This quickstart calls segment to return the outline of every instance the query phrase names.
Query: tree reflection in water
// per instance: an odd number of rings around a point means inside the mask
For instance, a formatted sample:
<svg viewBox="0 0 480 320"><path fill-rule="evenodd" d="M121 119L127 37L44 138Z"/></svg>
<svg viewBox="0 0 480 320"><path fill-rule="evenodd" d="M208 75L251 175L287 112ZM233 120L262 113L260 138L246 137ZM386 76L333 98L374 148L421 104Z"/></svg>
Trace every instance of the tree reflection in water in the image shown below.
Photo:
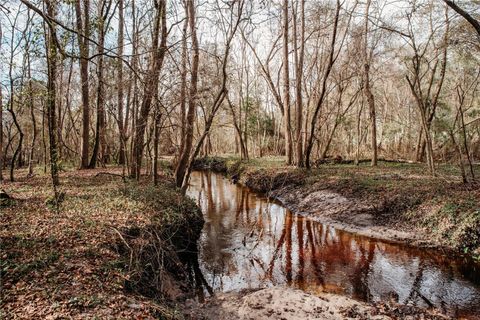
<svg viewBox="0 0 480 320"><path fill-rule="evenodd" d="M391 244L344 232L292 213L278 204L241 186L232 184L222 176L208 172L194 172L188 194L197 200L203 211L206 222L199 243L198 263L192 265L192 270L196 272L197 282L203 285L204 293L257 288L281 284L291 285L310 292L325 292L340 293L364 301L374 301L393 298L402 303L408 303L426 307L435 306L456 315L476 313L480 315L480 277L479 264L443 256L436 251L415 249Z"/></svg>

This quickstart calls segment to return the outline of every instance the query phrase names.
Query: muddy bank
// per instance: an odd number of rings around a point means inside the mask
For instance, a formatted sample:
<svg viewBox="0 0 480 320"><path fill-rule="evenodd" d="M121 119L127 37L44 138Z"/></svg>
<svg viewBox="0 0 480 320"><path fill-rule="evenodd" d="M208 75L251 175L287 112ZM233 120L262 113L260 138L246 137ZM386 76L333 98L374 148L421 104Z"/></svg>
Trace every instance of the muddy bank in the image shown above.
<svg viewBox="0 0 480 320"><path fill-rule="evenodd" d="M222 173L255 191L263 193L279 201L286 207L296 213L301 214L343 230L378 239L424 247L434 247L445 250L470 255L475 258L480 256L480 185L476 184L463 185L453 178L433 178L422 174L422 168L417 164L381 165L377 168L337 165L326 165L309 171L290 167L262 167L262 164L249 165L249 163L221 158L207 158L197 160L197 168Z"/></svg>
<svg viewBox="0 0 480 320"><path fill-rule="evenodd" d="M362 303L346 297L333 294L323 293L312 295L290 287L276 286L251 292L247 291L236 293L236 292L220 294L208 300L204 303L200 303L190 300L186 303L184 314L191 319L200 319L265 320L271 319L280 320L287 319L292 320L315 319L335 320L340 319L434 319L449 319L448 317L429 311L411 306L403 306L390 302L374 304Z"/></svg>
<svg viewBox="0 0 480 320"><path fill-rule="evenodd" d="M197 241L200 236L204 222L201 210L191 199L179 193L172 184L163 187L139 186L126 187L122 191L124 196L147 205L153 210L149 223L141 227L132 227L122 230L120 239L116 245L116 249L122 257L127 278L125 281L124 286L127 291L140 293L144 296L168 303L178 302L192 295L192 283L189 279L188 264L190 260L188 253L197 251Z"/></svg>

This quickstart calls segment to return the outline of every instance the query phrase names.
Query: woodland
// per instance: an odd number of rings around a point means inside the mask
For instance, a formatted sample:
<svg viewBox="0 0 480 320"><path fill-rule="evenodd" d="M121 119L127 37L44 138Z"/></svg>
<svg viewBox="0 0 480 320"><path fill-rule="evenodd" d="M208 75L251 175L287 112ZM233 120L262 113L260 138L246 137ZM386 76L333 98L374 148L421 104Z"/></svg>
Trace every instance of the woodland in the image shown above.
<svg viewBox="0 0 480 320"><path fill-rule="evenodd" d="M220 173L234 181L281 201L288 209L318 217L318 208L325 208L324 216L357 233L364 224L420 234L422 239L408 234L399 242L466 255L473 273L480 276L480 53L480 0L95 0L0 0L0 190L2 305L0 316L7 318L149 318L236 319L231 315L220 314L214 302L207 308L178 302L179 292L189 291L189 277L177 270L187 269L183 252L194 250L205 221L200 200L188 198L193 173L203 170ZM348 209L321 197L304 207L300 205L325 188L353 201ZM403 320L407 311L384 305L367 305L365 311ZM432 319L451 317L415 308L410 313ZM372 229L366 236L392 241L400 240ZM352 309L335 312L335 318L352 318ZM436 304L426 298L428 310Z"/></svg>

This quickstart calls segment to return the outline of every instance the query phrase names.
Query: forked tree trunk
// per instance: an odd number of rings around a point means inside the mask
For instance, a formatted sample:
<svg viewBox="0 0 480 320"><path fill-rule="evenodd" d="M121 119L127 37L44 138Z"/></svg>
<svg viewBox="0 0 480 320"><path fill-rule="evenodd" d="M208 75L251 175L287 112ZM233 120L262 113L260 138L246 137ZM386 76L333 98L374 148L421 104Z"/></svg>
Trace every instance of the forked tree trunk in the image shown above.
<svg viewBox="0 0 480 320"><path fill-rule="evenodd" d="M191 76L188 109L186 117L185 131L184 146L175 171L175 179L177 187L182 187L183 182L186 174L188 163L192 149L193 141L193 134L195 119L196 104L199 60L199 48L196 30L196 25L195 0L187 0L187 6L192 45L192 53Z"/></svg>
<svg viewBox="0 0 480 320"><path fill-rule="evenodd" d="M152 53L149 71L146 81L139 117L135 127L135 135L132 153L131 176L139 180L141 170L144 147L144 141L145 131L153 99L158 88L158 80L167 48L166 45L167 36L166 17L166 5L165 0L161 0L158 4L155 17L153 41L152 48L153 53ZM158 40L161 36L161 41Z"/></svg>

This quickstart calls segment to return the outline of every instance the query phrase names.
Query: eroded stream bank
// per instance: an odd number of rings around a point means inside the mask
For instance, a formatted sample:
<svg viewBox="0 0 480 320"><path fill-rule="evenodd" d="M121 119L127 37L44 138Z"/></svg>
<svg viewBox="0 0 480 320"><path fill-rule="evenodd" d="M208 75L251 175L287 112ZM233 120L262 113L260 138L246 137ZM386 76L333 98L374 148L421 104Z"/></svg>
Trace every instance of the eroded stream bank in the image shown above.
<svg viewBox="0 0 480 320"><path fill-rule="evenodd" d="M208 285L213 291L220 292L238 291L242 289L256 289L280 285L291 286L313 294L321 292L336 293L359 300L369 302L393 300L401 304L437 309L452 316L462 316L473 317L480 314L480 272L478 264L459 258L446 257L436 250L422 250L389 243L349 233L293 213L279 204L242 186L233 184L221 175L209 172L194 172L188 194L196 200L204 212L205 224L199 243L199 266Z"/></svg>

